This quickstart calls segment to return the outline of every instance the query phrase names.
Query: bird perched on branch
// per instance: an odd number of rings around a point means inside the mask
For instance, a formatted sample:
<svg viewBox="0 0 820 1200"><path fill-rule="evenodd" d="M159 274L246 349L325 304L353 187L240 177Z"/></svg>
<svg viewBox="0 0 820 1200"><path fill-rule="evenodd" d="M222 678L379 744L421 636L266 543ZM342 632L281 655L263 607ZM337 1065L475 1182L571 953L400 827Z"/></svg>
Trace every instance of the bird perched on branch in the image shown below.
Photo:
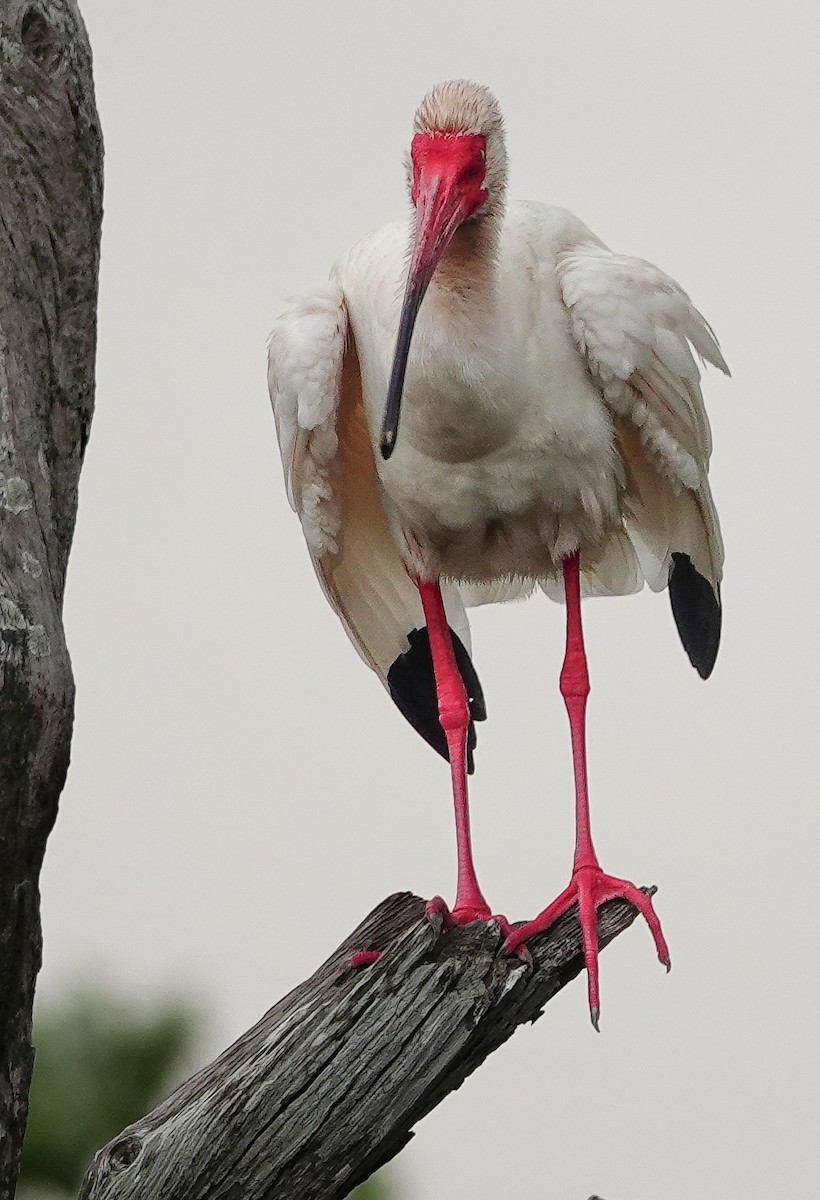
<svg viewBox="0 0 820 1200"><path fill-rule="evenodd" d="M290 502L299 515L318 579L350 638L408 721L450 762L457 828L458 878L452 913L439 898L431 903L457 924L492 917L477 880L470 843L467 785L484 698L472 660L466 607L517 598L538 588L566 603L567 637L560 687L569 713L576 793L577 838L571 884L533 921L514 930L501 918L510 951L579 902L592 1022L598 1024L597 906L615 895L635 903L649 924L662 963L670 959L651 899L632 884L603 873L592 846L588 808L584 716L589 685L581 622L581 596L667 589L683 647L703 679L713 670L720 634L723 548L707 475L711 444L695 356L728 370L710 327L678 284L647 261L611 252L574 214L543 204L506 201L507 161L500 108L488 88L459 79L434 86L416 111L407 175L412 207L409 220L388 225L358 244L334 266L329 287L292 301L275 325L270 339L269 382Z"/></svg>

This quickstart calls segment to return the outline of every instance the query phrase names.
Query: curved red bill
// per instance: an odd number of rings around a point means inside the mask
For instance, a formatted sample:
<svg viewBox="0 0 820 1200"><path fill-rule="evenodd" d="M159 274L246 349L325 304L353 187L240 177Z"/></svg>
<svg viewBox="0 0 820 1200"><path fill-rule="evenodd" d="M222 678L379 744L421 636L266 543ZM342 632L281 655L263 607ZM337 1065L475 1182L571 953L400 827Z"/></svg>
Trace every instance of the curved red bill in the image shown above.
<svg viewBox="0 0 820 1200"><path fill-rule="evenodd" d="M484 138L471 135L454 137L418 135L414 139L414 168L418 143L423 143L424 156L414 187L417 223L406 287L399 322L396 345L380 438L381 457L388 459L394 450L398 429L402 396L410 347L417 314L438 262L459 225L487 199L483 184Z"/></svg>

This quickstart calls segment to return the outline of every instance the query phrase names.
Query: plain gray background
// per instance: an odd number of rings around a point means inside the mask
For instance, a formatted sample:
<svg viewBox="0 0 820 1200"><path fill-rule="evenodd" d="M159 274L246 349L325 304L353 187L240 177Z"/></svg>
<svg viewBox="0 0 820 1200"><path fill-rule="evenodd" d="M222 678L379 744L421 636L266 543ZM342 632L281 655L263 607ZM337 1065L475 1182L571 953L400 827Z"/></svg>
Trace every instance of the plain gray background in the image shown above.
<svg viewBox="0 0 820 1200"><path fill-rule="evenodd" d="M576 210L612 248L650 258L680 281L715 327L735 378L704 381L716 442L712 476L727 545L724 645L712 681L702 685L679 647L665 595L590 602L584 607L591 667L590 762L594 831L605 869L655 884L675 969L666 978L640 925L602 957L602 1035L590 1030L583 980L572 985L425 1121L395 1167L402 1196L582 1200L595 1190L611 1200L759 1200L818 1193L816 896L818 339L817 10L815 5L599 3L212 3L181 0L81 0L93 47L107 159L97 411L86 465L65 610L79 693L72 767L44 872L45 997L94 972L144 996L191 989L215 1012L205 1052L216 1052L315 966L384 894L403 888L453 897L455 858L447 768L407 726L355 654L315 582L297 521L286 505L265 383L265 335L285 296L322 284L334 259L369 230L406 212L402 163L416 103L434 81L464 75L490 84L506 112L513 195L552 200ZM473 801L477 862L490 902L514 919L534 914L566 884L573 845L569 736L556 682L563 648L562 610L542 598L474 615L474 650L491 711L480 737Z"/></svg>

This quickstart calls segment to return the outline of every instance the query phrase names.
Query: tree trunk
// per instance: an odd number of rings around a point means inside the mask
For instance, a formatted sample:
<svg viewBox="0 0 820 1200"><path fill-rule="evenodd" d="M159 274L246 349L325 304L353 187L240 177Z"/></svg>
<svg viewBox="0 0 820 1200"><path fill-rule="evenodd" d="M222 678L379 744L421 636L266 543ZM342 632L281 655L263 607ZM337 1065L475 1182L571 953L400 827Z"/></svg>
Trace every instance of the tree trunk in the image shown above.
<svg viewBox="0 0 820 1200"><path fill-rule="evenodd" d="M499 1047L522 1022L535 1020L548 1000L584 967L581 936L575 908L530 943L531 958L501 957L498 925L478 923L441 932L441 919L427 920L422 899L405 893L387 898L308 981L296 988L216 1060L184 1083L151 1113L127 1128L97 1154L79 1194L85 1200L340 1200L408 1143L413 1126ZM611 901L599 911L599 938L603 946L632 922L636 911L624 901ZM383 953L372 965L352 967L352 952L377 949Z"/></svg>
<svg viewBox="0 0 820 1200"><path fill-rule="evenodd" d="M0 1063L0 1198L14 1195L26 1118L33 1053L30 1040L32 1003L41 954L38 876L69 762L74 690L61 616L66 569L75 521L78 481L93 409L97 287L102 194L102 145L93 92L90 47L75 0L0 0L0 591Z"/></svg>

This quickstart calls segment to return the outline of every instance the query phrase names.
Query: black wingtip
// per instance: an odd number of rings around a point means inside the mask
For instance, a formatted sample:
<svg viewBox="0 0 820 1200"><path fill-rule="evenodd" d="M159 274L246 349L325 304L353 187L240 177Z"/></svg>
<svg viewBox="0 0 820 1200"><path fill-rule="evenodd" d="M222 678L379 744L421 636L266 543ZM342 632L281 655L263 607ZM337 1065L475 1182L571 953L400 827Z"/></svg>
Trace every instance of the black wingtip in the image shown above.
<svg viewBox="0 0 820 1200"><path fill-rule="evenodd" d="M711 585L696 569L688 555L676 551L672 556L673 563L668 584L672 611L682 643L692 664L704 681L711 675L717 656L721 635L722 613L720 598Z"/></svg>
<svg viewBox="0 0 820 1200"><path fill-rule="evenodd" d="M391 456L395 447L396 441L395 431L393 431L383 433L380 442L380 450L383 460L388 460Z"/></svg>
<svg viewBox="0 0 820 1200"><path fill-rule="evenodd" d="M388 672L387 681L391 697L407 720L442 757L449 761L446 738L439 720L434 671L427 627L412 630L408 636L409 650L395 659ZM468 652L459 637L450 629L456 659L467 693L471 718L468 734L467 767L469 775L474 772L474 752L477 742L474 722L486 719L486 707L482 689Z"/></svg>

